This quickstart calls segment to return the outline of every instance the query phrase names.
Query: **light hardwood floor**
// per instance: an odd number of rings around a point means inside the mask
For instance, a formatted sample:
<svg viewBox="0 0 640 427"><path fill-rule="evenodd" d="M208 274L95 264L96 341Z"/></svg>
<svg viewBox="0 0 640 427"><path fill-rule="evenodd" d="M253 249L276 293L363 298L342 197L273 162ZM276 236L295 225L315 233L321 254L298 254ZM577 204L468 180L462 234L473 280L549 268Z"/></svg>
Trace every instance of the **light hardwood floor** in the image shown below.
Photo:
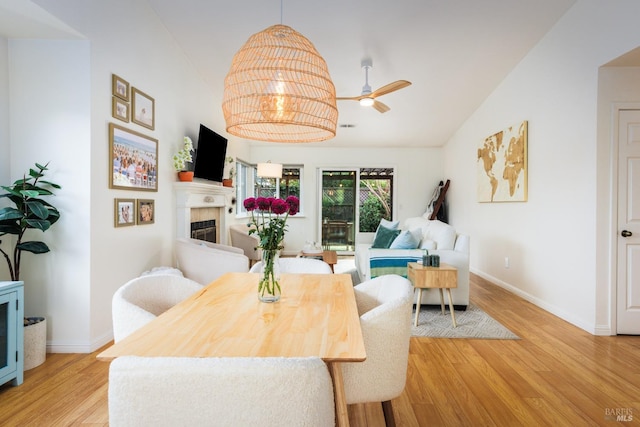
<svg viewBox="0 0 640 427"><path fill-rule="evenodd" d="M397 426L583 426L640 425L640 336L595 337L472 274L471 300L519 336L521 340L488 340L412 338L407 383L404 393L392 402ZM25 383L19 387L0 386L0 426L45 426L108 425L107 398L108 363L95 361L96 354L50 354L44 364L25 373ZM384 426L384 421L379 404L349 406L351 426ZM632 421L616 423L610 419L615 411L632 417Z"/></svg>

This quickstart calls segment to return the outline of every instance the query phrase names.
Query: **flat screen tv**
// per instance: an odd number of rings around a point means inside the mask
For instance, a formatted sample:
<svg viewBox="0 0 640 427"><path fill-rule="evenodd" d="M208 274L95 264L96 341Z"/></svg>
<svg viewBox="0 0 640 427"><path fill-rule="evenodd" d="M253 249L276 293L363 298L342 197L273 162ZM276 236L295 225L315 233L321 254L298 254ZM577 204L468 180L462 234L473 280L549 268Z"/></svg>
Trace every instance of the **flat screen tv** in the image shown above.
<svg viewBox="0 0 640 427"><path fill-rule="evenodd" d="M201 124L200 127L198 141L195 154L194 177L218 182L222 182L223 177L227 146L227 139Z"/></svg>

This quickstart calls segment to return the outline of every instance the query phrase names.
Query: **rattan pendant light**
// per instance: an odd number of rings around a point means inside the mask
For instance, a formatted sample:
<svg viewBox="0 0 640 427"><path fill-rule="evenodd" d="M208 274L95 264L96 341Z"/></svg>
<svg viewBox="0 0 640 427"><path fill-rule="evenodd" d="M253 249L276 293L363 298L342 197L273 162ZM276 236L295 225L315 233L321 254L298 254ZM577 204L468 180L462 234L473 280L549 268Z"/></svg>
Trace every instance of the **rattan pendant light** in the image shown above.
<svg viewBox="0 0 640 427"><path fill-rule="evenodd" d="M290 27L281 24L272 26L250 37L243 47L235 54L224 84L224 93L222 106L228 133L248 139L275 142L313 142L326 140L335 136L338 116L335 90L325 62L310 41Z"/></svg>

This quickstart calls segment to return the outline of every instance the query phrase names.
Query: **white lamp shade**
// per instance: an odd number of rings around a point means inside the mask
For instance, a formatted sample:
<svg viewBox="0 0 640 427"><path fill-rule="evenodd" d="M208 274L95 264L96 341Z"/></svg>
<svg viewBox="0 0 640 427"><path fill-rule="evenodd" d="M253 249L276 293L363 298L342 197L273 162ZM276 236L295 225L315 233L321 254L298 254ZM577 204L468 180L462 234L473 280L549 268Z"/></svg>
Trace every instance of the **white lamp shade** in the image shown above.
<svg viewBox="0 0 640 427"><path fill-rule="evenodd" d="M275 163L268 162L266 163L257 163L257 174L259 177L270 178L282 178L282 171L283 165Z"/></svg>

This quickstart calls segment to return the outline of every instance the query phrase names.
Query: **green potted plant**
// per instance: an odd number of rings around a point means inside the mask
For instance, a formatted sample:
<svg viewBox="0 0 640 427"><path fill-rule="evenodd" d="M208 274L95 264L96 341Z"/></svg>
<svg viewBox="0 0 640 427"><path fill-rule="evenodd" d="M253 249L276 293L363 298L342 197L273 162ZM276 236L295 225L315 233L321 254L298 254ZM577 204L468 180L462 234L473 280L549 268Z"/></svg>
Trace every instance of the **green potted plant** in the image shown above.
<svg viewBox="0 0 640 427"><path fill-rule="evenodd" d="M233 187L233 179L235 175L235 165L231 164L234 162L234 158L228 155L225 159L226 163L229 163L228 178L222 180L223 186L229 187Z"/></svg>
<svg viewBox="0 0 640 427"><path fill-rule="evenodd" d="M56 208L46 201L42 197L53 195L53 190L62 188L57 184L42 179L49 163L43 166L36 162L35 169L31 168L28 175L16 181L10 186L0 186L6 193L0 194L0 198L6 198L14 205L0 208L0 238L6 235L15 235L15 239L13 249L6 252L0 247L0 251L7 263L11 280L16 281L20 280L22 254L26 251L35 254L42 254L51 251L45 242L33 240L26 240L26 232L31 229L46 231L60 219L60 213ZM25 318L24 355L24 370L30 369L44 362L46 355L46 321L43 317Z"/></svg>
<svg viewBox="0 0 640 427"><path fill-rule="evenodd" d="M193 150L193 143L189 136L185 136L183 140L183 148L179 151L173 156L173 162L174 168L178 174L179 181L193 181L194 172L187 169L186 163L192 162L192 157L191 153Z"/></svg>

